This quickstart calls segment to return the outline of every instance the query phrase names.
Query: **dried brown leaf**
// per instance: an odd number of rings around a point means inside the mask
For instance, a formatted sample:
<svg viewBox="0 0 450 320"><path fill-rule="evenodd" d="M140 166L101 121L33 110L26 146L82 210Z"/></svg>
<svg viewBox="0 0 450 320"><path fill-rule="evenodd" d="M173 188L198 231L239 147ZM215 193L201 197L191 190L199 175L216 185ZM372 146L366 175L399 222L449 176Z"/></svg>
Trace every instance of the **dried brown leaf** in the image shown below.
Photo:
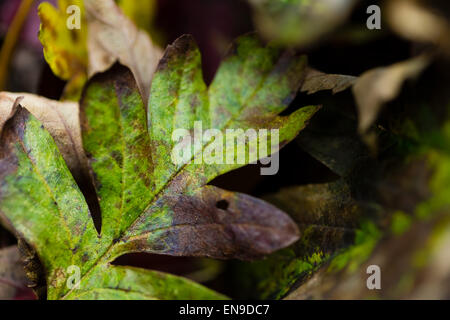
<svg viewBox="0 0 450 320"><path fill-rule="evenodd" d="M359 131L364 134L376 119L384 104L394 99L400 92L403 84L406 80L417 77L429 64L431 60L431 56L427 54L423 54L414 58L385 67L381 67L370 70L360 76L353 87L353 91L359 112Z"/></svg>
<svg viewBox="0 0 450 320"><path fill-rule="evenodd" d="M86 0L85 5L89 29L88 40L89 62L89 68L88 72L90 77L96 73L106 71L117 59L124 65L128 66L134 74L145 103L147 102L149 96L151 80L162 53L161 49L152 42L147 34L143 31L138 29L122 12L118 7L113 0L102 0L96 1L90 0Z"/></svg>
<svg viewBox="0 0 450 320"><path fill-rule="evenodd" d="M334 74L327 74L317 70L310 68L308 68L306 77L301 89L302 92L307 92L307 94L313 94L319 91L328 90L332 90L333 94L335 94L345 90L351 87L355 82L357 78L353 76Z"/></svg>
<svg viewBox="0 0 450 320"><path fill-rule="evenodd" d="M81 131L79 121L79 108L78 103L72 102L59 102L35 95L27 93L20 93L0 92L0 130L2 129L5 122L14 114L15 106L19 103L37 118L50 133L55 141L73 175L78 178L82 176L87 167L87 164L82 145L81 138Z"/></svg>

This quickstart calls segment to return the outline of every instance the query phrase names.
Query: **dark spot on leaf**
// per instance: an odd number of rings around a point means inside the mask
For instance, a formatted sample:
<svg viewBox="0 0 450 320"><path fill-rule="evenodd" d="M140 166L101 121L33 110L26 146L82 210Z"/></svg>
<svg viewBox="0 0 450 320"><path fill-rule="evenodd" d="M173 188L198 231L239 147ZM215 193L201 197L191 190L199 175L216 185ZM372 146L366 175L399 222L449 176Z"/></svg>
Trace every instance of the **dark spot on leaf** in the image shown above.
<svg viewBox="0 0 450 320"><path fill-rule="evenodd" d="M222 210L227 210L229 206L229 204L227 200L221 200L216 203L216 207Z"/></svg>
<svg viewBox="0 0 450 320"><path fill-rule="evenodd" d="M121 168L122 168L123 160L122 154L118 151L115 150L111 152L111 156L116 162L119 166Z"/></svg>
<svg viewBox="0 0 450 320"><path fill-rule="evenodd" d="M75 31L71 31L73 32L70 32L70 36L71 36L73 42L77 42L79 38L78 35L79 34Z"/></svg>

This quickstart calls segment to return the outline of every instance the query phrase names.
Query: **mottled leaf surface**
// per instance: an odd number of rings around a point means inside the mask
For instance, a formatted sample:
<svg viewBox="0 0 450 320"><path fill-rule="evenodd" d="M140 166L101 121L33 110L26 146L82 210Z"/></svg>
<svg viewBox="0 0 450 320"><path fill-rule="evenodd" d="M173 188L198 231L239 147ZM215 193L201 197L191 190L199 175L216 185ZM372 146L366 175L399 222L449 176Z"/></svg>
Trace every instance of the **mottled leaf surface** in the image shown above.
<svg viewBox="0 0 450 320"><path fill-rule="evenodd" d="M416 78L430 63L432 57L428 54L424 54L402 62L397 63L387 67L380 67L366 72L359 77L354 86L353 90L359 113L359 130L363 133L367 131L376 119L384 104L392 100L398 96L402 88L403 83L409 79Z"/></svg>
<svg viewBox="0 0 450 320"><path fill-rule="evenodd" d="M271 154L293 139L316 111L318 107L304 107L287 116L278 116L294 98L303 81L305 58L262 44L251 35L238 39L220 68L212 85L208 89L201 77L200 53L191 37L184 36L168 48L158 67L152 87L148 109L144 105L139 88L130 70L118 64L106 72L95 76L89 81L83 93L80 108L83 143L90 165L90 175L95 186L102 215L101 234L97 233L85 201L51 136L36 118L20 107L14 116L5 125L2 136L0 210L3 223L28 242L37 253L46 271L48 299L153 299L182 298L219 299L223 296L185 279L152 271L112 266L113 259L126 253L144 252L180 256L255 259L292 244L299 238L299 229L286 214L270 204L247 195L226 191L206 184L215 177ZM193 156L176 166L171 160L172 134L176 128L192 130L195 121L202 121L205 129L214 128L222 132L229 128L280 129L280 142L275 142L263 153L250 152L248 139L244 151L249 153L244 163L233 164L195 163L195 155L207 149L212 141L207 139L195 145ZM77 287L67 286L72 271L71 266L79 266L81 281Z"/></svg>
<svg viewBox="0 0 450 320"><path fill-rule="evenodd" d="M222 296L185 279L144 270L129 270L125 268L111 269L109 278L103 269L110 268L109 263L99 263L99 259L105 252L107 248L95 229L86 203L56 146L50 135L36 118L20 106L15 115L4 126L2 135L1 166L1 178L3 182L1 189L0 210L2 223L19 237L26 239L37 253L46 273L48 299L69 298L67 283L71 274L71 266L79 266L81 275L86 275L80 285L84 291L79 298L97 298L97 292L105 292L105 299L148 298L175 298L179 292L169 284L179 283L185 286L187 293L179 297L204 298L222 298ZM167 287L161 286L157 292L145 284L149 282L156 284L165 283ZM130 288L128 281L136 280L135 287L142 283L138 289ZM90 278L104 276L104 282L99 282ZM54 226L50 232L47 226Z"/></svg>
<svg viewBox="0 0 450 320"><path fill-rule="evenodd" d="M306 64L306 57L293 54L272 46L264 47L254 36L243 36L236 41L222 64L209 88L204 84L200 67L201 59L199 51L191 36L183 36L167 49L153 80L148 114L152 153L158 153L161 161L155 163L156 178L155 183L158 190L169 179L175 177L181 170L191 177L195 177L199 184L208 182L219 175L242 166L238 164L210 165L199 166L189 158L175 166L170 159L172 150L176 143L172 141L173 131L178 128L186 129L189 133L194 132L194 121L201 121L203 130L213 128L223 132L227 129L279 129L281 147L294 138L313 114L317 111L318 107L305 107L298 110L288 117L278 116L294 98L303 81ZM245 151L250 154L248 164L258 159L257 154L248 151L248 146ZM198 158L198 151L207 147L208 141L205 146L194 145L193 154ZM250 138L248 144L255 141ZM276 151L279 146L273 146Z"/></svg>
<svg viewBox="0 0 450 320"><path fill-rule="evenodd" d="M2 221L19 235L34 245L47 272L47 281L50 287L55 287L55 294L60 294L64 280L64 268L71 265L78 265L86 271L95 261L89 258L95 256L89 247L97 242L97 235L85 201L56 146L50 134L46 131L38 120L23 108L19 108L15 116L7 122L3 130L2 139L1 180L2 180L0 208ZM52 226L52 232L48 231L48 226Z"/></svg>
<svg viewBox="0 0 450 320"><path fill-rule="evenodd" d="M94 178L103 212L108 212L108 216L103 215L103 235L116 244L108 253L112 258L124 252L143 251L175 255L207 256L217 258L237 257L247 259L266 254L297 239L297 229L281 211L251 197L204 186L207 182L221 174L243 165L197 164L193 158L176 165L170 157L173 148L172 133L176 128L192 130L196 121L202 121L206 129L213 127L221 130L242 124L244 129L255 127L281 128L280 136L283 144L293 138L317 108L311 107L304 108L285 118L277 116L291 101L302 80L301 72L304 67L304 58L284 55L275 49L262 47L254 37L242 37L235 46L237 51L225 60L209 90L201 79L200 54L192 38L185 35L168 48L155 74L147 116L135 86L130 85L133 81L130 73L117 66L108 73L93 78L85 93L82 103L84 141L91 160ZM225 82L233 85L241 80L243 93L251 97L244 106ZM241 73L241 67L255 74L250 83ZM216 206L221 201L227 204L225 209ZM280 90L269 91L275 82ZM219 118L218 107L227 113ZM232 95L232 101L225 100L227 94ZM266 68L258 75L261 66ZM265 101L258 105L253 101ZM256 49L260 55L253 55Z"/></svg>

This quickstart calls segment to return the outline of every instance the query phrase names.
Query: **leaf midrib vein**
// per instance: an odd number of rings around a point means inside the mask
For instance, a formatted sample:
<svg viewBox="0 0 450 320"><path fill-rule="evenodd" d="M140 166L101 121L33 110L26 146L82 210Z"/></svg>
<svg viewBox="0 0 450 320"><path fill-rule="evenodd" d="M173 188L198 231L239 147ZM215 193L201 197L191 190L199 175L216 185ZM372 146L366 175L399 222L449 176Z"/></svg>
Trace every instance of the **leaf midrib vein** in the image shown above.
<svg viewBox="0 0 450 320"><path fill-rule="evenodd" d="M211 140L203 146L203 147L199 152L192 156L190 160L181 166L177 171L173 173L161 187L155 193L153 197L149 200L148 204L139 216L137 216L127 229L126 228L120 237L119 241L115 243L113 241L102 255L98 258L80 279L80 282L91 273L94 268L98 266L99 262L106 257L108 257L108 253L112 251L123 240L123 233L131 229L142 215L142 214L148 210L155 201L157 199L161 196L161 194L177 175L185 169L192 161L195 157L213 142L212 137ZM262 78L260 82L252 94L248 98L237 113L228 119L226 123L222 126L220 130L227 127L231 122L236 120L241 114L244 109L246 104L255 96L269 76L273 68L265 74ZM63 297L63 299L69 295L74 289L70 289ZM210 104L209 93L208 95L208 107ZM277 62L273 65L276 66Z"/></svg>

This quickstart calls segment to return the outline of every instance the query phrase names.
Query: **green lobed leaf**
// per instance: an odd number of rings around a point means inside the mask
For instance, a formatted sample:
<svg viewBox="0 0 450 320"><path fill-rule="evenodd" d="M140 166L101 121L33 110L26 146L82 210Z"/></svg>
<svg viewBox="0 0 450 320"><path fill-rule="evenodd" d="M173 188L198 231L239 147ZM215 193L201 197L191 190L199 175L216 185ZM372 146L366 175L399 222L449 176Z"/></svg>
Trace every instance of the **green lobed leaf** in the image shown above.
<svg viewBox="0 0 450 320"><path fill-rule="evenodd" d="M0 162L2 187L1 192L0 210L2 220L9 226L22 238L27 239L35 248L47 273L47 284L55 289L55 295L60 294L64 280L64 269L71 265L79 265L82 271L89 269L96 254L93 249L98 239L88 208L83 196L71 175L56 145L50 135L36 119L24 109L19 106L19 111L4 127L2 137L2 158Z"/></svg>
<svg viewBox="0 0 450 320"><path fill-rule="evenodd" d="M296 225L285 213L263 201L246 195L224 190L205 184L219 175L271 154L294 138L318 108L306 106L288 116L278 116L292 101L303 80L305 58L264 46L251 35L240 38L221 67L213 83L208 90L201 77L200 53L191 37L184 36L169 47L156 72L147 113L131 71L118 64L105 73L96 75L88 82L81 100L81 118L84 148L90 161L91 175L96 189L102 216L101 235L97 234L84 199L50 135L33 116L21 108L5 126L2 138L0 209L2 220L28 242L37 252L46 270L48 299L122 299L223 298L223 296L184 279L151 271L111 266L116 257L131 252L145 252L181 256L252 259L261 257L295 242L300 237ZM205 128L214 127L224 132L228 128L280 128L280 141L264 154L251 153L244 163L234 165L195 163L194 157L176 166L170 158L173 129L192 128L196 120L204 120ZM80 286L70 287L71 265L80 267ZM195 146L195 152L206 150L211 142L207 140Z"/></svg>
<svg viewBox="0 0 450 320"><path fill-rule="evenodd" d="M238 164L213 166L208 165L200 166L188 159L177 165L171 163L171 153L175 144L172 140L173 129L180 128L193 132L195 120L200 120L204 130L211 128L221 130L237 128L245 130L251 128L258 129L263 128L280 130L280 145L282 146L294 138L319 107L305 107L298 110L288 117L276 116L286 108L295 96L303 80L306 63L306 56L296 56L289 52L283 52L278 48L270 46L264 47L255 36L244 36L239 38L230 50L229 54L220 67L210 87L207 88L202 78L200 53L191 36L183 36L167 49L154 77L148 110L149 130L152 142L151 146L153 154L157 153L162 160L155 163L155 179L157 189L182 169L201 183L206 183L224 173L243 166ZM247 164L257 160L256 155L252 153ZM197 150L207 147L196 145Z"/></svg>
<svg viewBox="0 0 450 320"><path fill-rule="evenodd" d="M45 268L49 299L70 298L87 299L97 297L100 291L103 299L152 298L188 298L216 299L225 297L185 279L156 272L120 267L113 267L106 263L98 263L99 257L105 250L95 229L84 199L50 135L36 119L20 106L14 117L6 123L3 132L0 164L2 182L0 203L1 221L19 236L32 244ZM80 290L73 290L67 297L70 266L79 266L81 275L87 275L80 284ZM150 282L155 287L147 286Z"/></svg>

